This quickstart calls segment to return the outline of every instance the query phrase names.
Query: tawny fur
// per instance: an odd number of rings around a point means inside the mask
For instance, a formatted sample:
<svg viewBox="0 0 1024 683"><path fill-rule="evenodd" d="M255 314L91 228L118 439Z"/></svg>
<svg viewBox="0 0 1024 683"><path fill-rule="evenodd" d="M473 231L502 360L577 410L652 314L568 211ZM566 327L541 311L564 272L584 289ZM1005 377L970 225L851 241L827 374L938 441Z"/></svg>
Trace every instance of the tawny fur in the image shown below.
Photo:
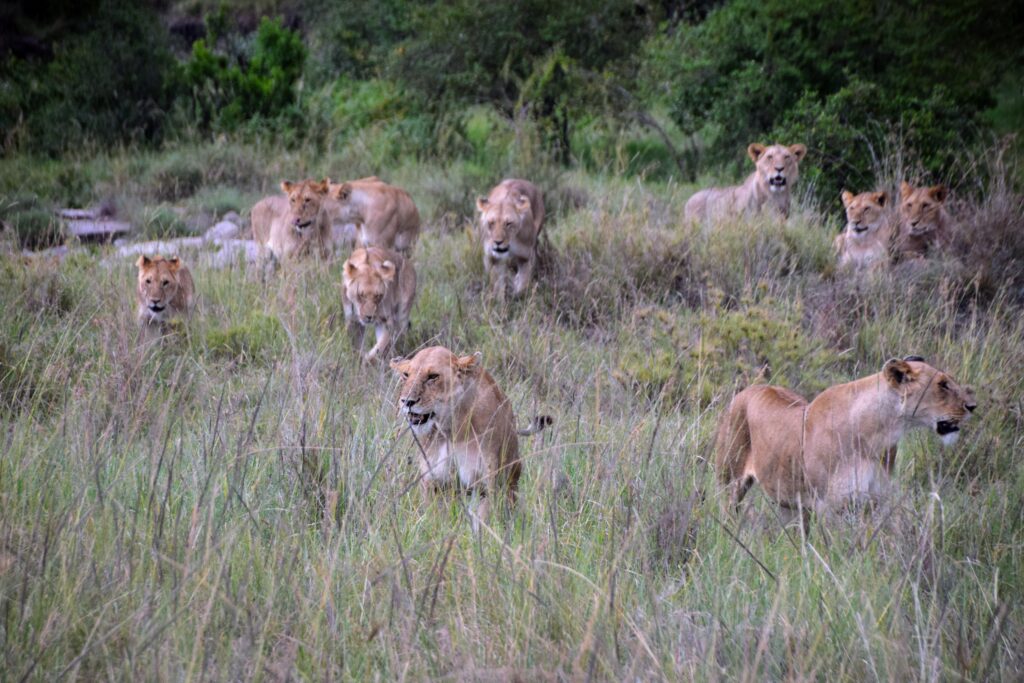
<svg viewBox="0 0 1024 683"><path fill-rule="evenodd" d="M541 191L531 182L519 179L506 179L493 188L486 198L477 199L478 227L483 244L483 263L491 284L492 293L500 299L504 298L510 279L514 296L520 296L529 286L536 263L538 240L544 224L545 210Z"/></svg>
<svg viewBox="0 0 1024 683"><path fill-rule="evenodd" d="M900 188L899 224L895 248L899 259L918 258L933 255L946 249L950 244L952 237L952 221L944 206L949 192L944 186L922 187L915 188L903 181Z"/></svg>
<svg viewBox="0 0 1024 683"><path fill-rule="evenodd" d="M261 260L279 263L287 260L311 256L328 257L331 250L331 224L325 205L327 197L329 181L325 179L321 181L307 180L297 182L283 181L280 185L286 196L273 196L262 199L253 208L250 215L254 240L259 244L261 251Z"/></svg>
<svg viewBox="0 0 1024 683"><path fill-rule="evenodd" d="M947 443L955 440L960 424L976 406L972 390L961 388L950 376L919 360L889 360L881 372L825 390L811 402L783 387L761 385L749 387L735 396L719 423L716 444L716 468L720 481L729 488L731 503L738 504L753 483L760 483L766 494L787 510L802 507L822 512L851 503L872 502L887 490L897 444L904 433L913 428L926 428L938 431Z"/></svg>
<svg viewBox="0 0 1024 683"><path fill-rule="evenodd" d="M438 346L423 349L411 359L394 359L390 365L401 377L399 403L400 409L423 450L415 449L414 458L418 461L423 489L429 491L458 482L464 489L482 488L485 496L476 513L477 519L486 520L491 499L503 493L510 505L515 503L521 468L515 419L511 404L488 372L482 368L480 354L458 357L446 348ZM550 423L550 417L533 421L538 430Z"/></svg>
<svg viewBox="0 0 1024 683"><path fill-rule="evenodd" d="M889 210L889 198L887 192L867 192L856 195L844 190L841 197L845 210L847 222L843 232L836 237L834 244L839 268L847 270L876 270L884 267L890 262L894 236L893 222Z"/></svg>
<svg viewBox="0 0 1024 683"><path fill-rule="evenodd" d="M786 146L776 144L769 146L753 142L748 148L748 155L755 164L755 170L742 185L710 188L698 191L687 201L684 211L684 218L690 222L714 222L742 216L749 217L767 209L785 219L789 215L791 189L797 180L800 162L806 155L806 147L801 144Z"/></svg>
<svg viewBox="0 0 1024 683"><path fill-rule="evenodd" d="M367 327L375 327L376 343L364 357L367 362L381 359L383 352L390 350L397 340L408 328L410 313L416 293L416 273L412 263L396 252L376 247L356 249L345 263L343 270L343 306L350 333L357 349L361 344Z"/></svg>
<svg viewBox="0 0 1024 683"><path fill-rule="evenodd" d="M166 323L175 318L188 315L193 305L194 295L194 284L188 267L176 256L168 258L158 255L151 258L143 255L139 257L136 263L138 269L136 293L137 305L137 316L140 327L162 332Z"/></svg>
<svg viewBox="0 0 1024 683"><path fill-rule="evenodd" d="M396 251L410 257L422 225L417 207L408 193L401 188L382 182L375 175L357 180L331 185L328 209L334 222L353 225L353 246L368 247L372 246Z"/></svg>

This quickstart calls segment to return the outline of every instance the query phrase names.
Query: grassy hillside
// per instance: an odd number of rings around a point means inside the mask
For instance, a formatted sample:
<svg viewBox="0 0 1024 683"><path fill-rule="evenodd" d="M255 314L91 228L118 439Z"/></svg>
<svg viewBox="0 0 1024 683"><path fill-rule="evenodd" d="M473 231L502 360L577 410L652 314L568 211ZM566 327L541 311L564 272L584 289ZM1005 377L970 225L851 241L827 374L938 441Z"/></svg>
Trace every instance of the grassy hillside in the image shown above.
<svg viewBox="0 0 1024 683"><path fill-rule="evenodd" d="M483 355L484 363L513 401L520 424L538 412L555 416L553 428L521 443L525 463L520 505L474 537L463 498L425 499L415 485L412 440L395 413L396 380L388 369L362 366L344 331L340 295L341 261L302 265L264 283L246 268L192 269L199 293L197 313L159 348L136 345L133 263L96 247L64 259L0 256L0 667L11 679L260 680L719 680L1014 680L1024 675L1024 471L1018 462L1024 435L1021 395L1024 355L1020 284L1003 284L1020 262L1007 235L1020 228L1020 197L992 179L955 207L974 237L954 258L905 267L868 282L835 278L830 249L840 216L805 208L784 227L767 221L727 225L712 233L682 225L682 207L693 188L525 165L509 169L538 180L553 210L536 289L504 311L485 303L479 248L466 221L475 197L501 176L468 163L371 168L356 158L227 145L148 152L131 149L53 163L20 156L0 161L0 176L11 200L31 194L42 204L110 199L154 235L168 228L140 220L161 208L184 211L175 232L188 232L189 218L243 209L283 177L379 175L408 189L428 221L415 254L421 290L400 353L435 343ZM725 511L709 462L714 420L737 388L766 377L809 395L833 383L876 372L888 357L917 353L977 390L980 407L956 446L943 450L934 434L916 433L900 444L895 498L874 513L814 525L809 537L780 529L774 507L758 492L742 517ZM995 244L1003 244L1000 271L980 267Z"/></svg>

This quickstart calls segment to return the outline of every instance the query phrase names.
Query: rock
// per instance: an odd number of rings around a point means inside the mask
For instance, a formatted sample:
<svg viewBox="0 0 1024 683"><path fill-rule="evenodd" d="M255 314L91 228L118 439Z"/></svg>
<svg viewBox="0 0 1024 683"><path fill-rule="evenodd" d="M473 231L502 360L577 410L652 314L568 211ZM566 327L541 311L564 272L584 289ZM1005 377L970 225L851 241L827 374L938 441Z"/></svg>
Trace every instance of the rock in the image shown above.
<svg viewBox="0 0 1024 683"><path fill-rule="evenodd" d="M200 254L200 259L207 267L218 269L231 267L240 263L251 264L258 262L259 258L259 246L254 240L238 239L217 239L212 242L220 248L216 251L205 251Z"/></svg>
<svg viewBox="0 0 1024 683"><path fill-rule="evenodd" d="M204 240L208 241L232 239L238 237L241 230L238 224L228 220L222 220L208 229L204 234Z"/></svg>
<svg viewBox="0 0 1024 683"><path fill-rule="evenodd" d="M126 222L98 218L96 219L70 219L66 221L68 232L84 242L89 241L111 241L115 236L131 232L131 225Z"/></svg>
<svg viewBox="0 0 1024 683"><path fill-rule="evenodd" d="M117 249L118 256L123 257L142 255L152 256L158 254L166 256L179 254L183 251L193 249L197 250L203 246L204 242L203 238L191 237L165 240L142 242L122 246Z"/></svg>
<svg viewBox="0 0 1024 683"><path fill-rule="evenodd" d="M241 217L237 212L233 211L229 211L222 217L221 221L228 221L233 223L241 227L243 221Z"/></svg>
<svg viewBox="0 0 1024 683"><path fill-rule="evenodd" d="M59 262L65 258L71 250L66 244L54 247L37 251L26 249L22 250L22 255L29 258L52 258Z"/></svg>

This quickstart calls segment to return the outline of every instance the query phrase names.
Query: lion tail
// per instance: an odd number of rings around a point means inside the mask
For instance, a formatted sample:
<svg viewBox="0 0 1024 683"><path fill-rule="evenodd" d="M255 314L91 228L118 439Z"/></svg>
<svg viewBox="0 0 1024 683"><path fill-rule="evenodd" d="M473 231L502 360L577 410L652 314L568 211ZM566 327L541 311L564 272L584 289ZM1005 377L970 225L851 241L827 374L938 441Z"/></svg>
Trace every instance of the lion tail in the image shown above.
<svg viewBox="0 0 1024 683"><path fill-rule="evenodd" d="M551 416L545 415L539 415L534 417L526 428L517 431L517 434L521 436L530 436L535 434L552 425L554 420Z"/></svg>
<svg viewBox="0 0 1024 683"><path fill-rule="evenodd" d="M750 427L747 418L747 394L745 390L734 397L719 422L716 440L716 471L720 482L724 485L729 484L741 476L751 449Z"/></svg>

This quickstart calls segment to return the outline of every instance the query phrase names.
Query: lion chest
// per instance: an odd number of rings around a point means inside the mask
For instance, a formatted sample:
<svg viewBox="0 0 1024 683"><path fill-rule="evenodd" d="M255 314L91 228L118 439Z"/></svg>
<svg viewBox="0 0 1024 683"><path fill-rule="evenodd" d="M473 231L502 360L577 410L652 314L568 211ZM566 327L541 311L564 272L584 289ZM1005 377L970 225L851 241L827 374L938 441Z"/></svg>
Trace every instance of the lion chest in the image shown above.
<svg viewBox="0 0 1024 683"><path fill-rule="evenodd" d="M440 441L420 466L424 479L441 483L447 483L451 481L454 471L457 472L460 483L466 487L472 487L482 480L486 473L486 465L478 444L474 440L462 443L453 443L446 441Z"/></svg>

